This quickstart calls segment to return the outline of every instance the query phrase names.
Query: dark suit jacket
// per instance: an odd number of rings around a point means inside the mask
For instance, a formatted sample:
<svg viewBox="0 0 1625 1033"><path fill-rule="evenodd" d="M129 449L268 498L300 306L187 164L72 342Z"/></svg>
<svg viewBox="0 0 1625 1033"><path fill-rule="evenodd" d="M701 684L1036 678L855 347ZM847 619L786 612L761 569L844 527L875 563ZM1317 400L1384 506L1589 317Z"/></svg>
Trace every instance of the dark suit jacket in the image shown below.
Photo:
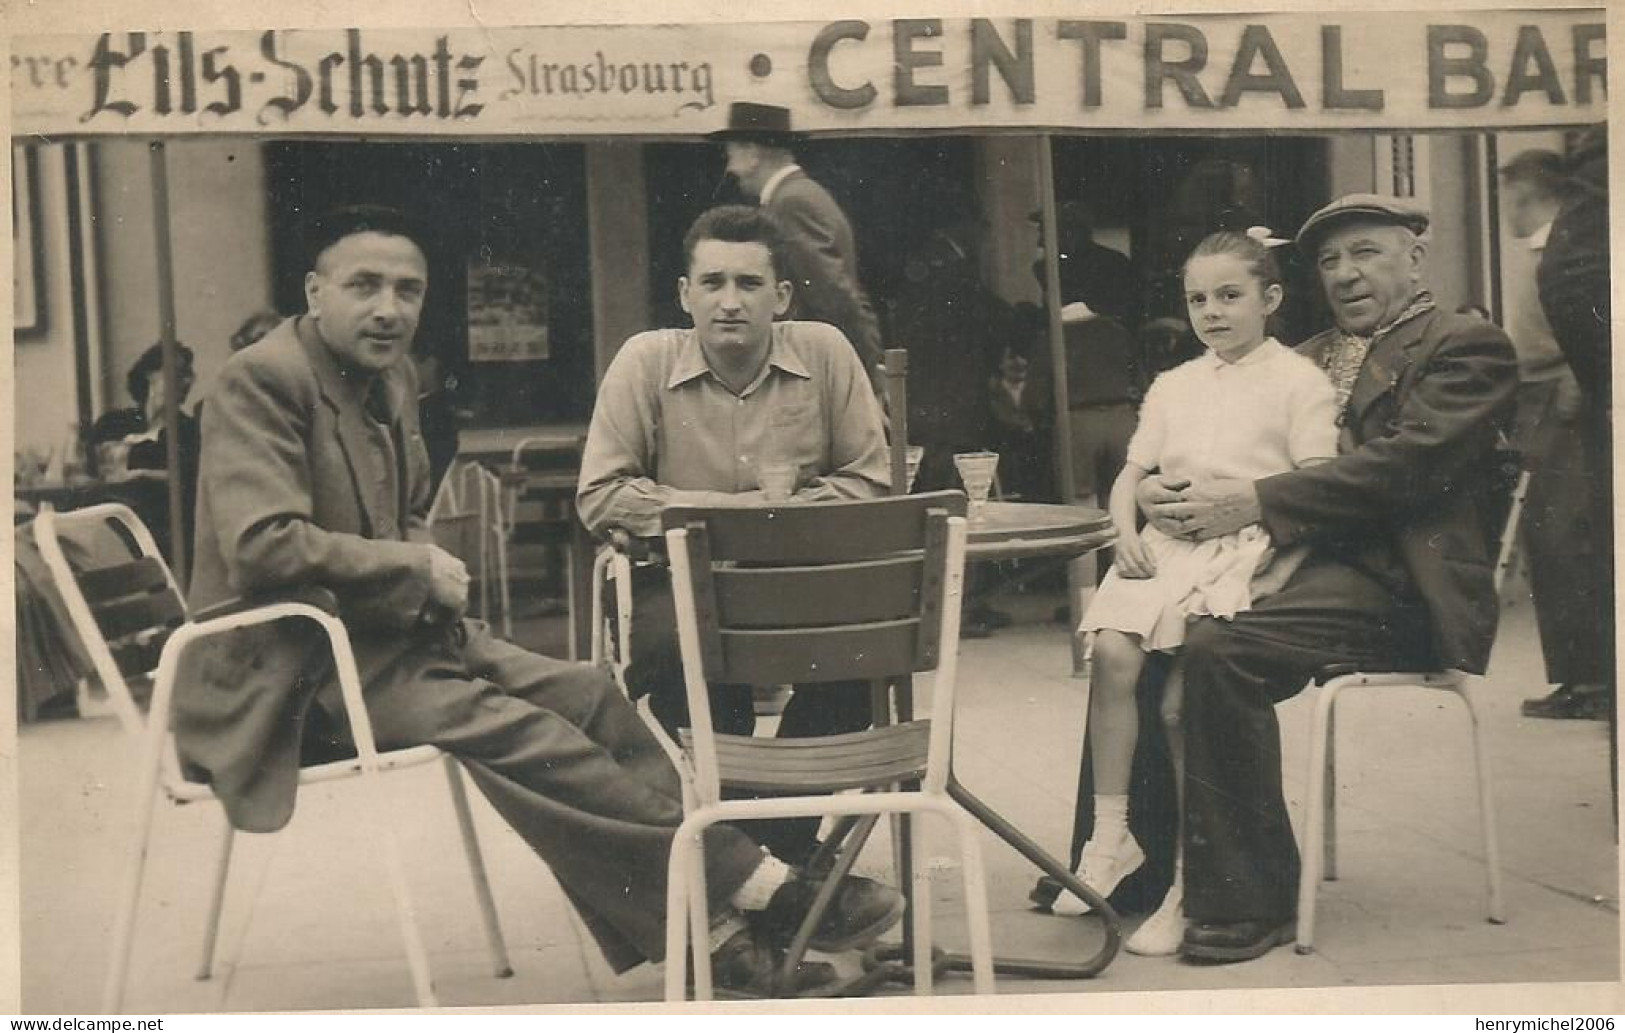
<svg viewBox="0 0 1625 1033"><path fill-rule="evenodd" d="M231 357L205 410L199 515L189 600L194 612L235 597L252 598L318 586L332 593L352 641L364 684L407 648L429 602L429 541L423 522L429 503L427 453L418 427L415 373L405 360L383 374L397 456L396 493L389 497L359 392L306 321L289 319L258 344ZM174 727L183 761L214 784L235 827L259 831L278 829L291 815L304 717L315 694L332 692L330 659L308 622L292 621L222 638L189 652L176 690Z"/></svg>
<svg viewBox="0 0 1625 1033"><path fill-rule="evenodd" d="M788 318L824 322L838 327L850 341L872 377L884 358L877 316L859 280L856 247L852 227L838 204L826 189L798 169L779 183L765 207L785 231L793 295Z"/></svg>
<svg viewBox="0 0 1625 1033"><path fill-rule="evenodd" d="M1347 404L1339 456L1329 462L1260 480L1257 487L1265 526L1281 547L1307 541L1364 567L1401 590L1413 590L1428 605L1439 664L1476 673L1485 670L1498 616L1487 515L1495 487L1494 458L1499 432L1510 423L1518 380L1516 358L1506 334L1490 323L1434 310L1409 321L1372 346ZM1336 336L1333 330L1306 341L1298 350L1317 361Z"/></svg>

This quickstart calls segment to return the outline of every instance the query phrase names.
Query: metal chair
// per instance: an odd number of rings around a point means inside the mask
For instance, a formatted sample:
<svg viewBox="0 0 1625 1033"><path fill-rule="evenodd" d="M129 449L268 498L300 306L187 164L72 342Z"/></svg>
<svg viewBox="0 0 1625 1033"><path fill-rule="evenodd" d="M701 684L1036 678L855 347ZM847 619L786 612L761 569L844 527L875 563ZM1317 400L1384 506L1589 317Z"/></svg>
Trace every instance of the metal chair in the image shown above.
<svg viewBox="0 0 1625 1033"><path fill-rule="evenodd" d="M509 505L501 478L480 463L462 460L453 462L444 476L426 520L435 542L470 566L478 591L473 601L477 604L476 613L483 619L490 621L494 605L500 608L502 634L507 638L513 637L508 545L511 529L508 523Z"/></svg>
<svg viewBox="0 0 1625 1033"><path fill-rule="evenodd" d="M1312 954L1319 883L1337 879L1336 851L1335 708L1340 693L1347 689L1368 687L1413 688L1452 693L1463 702L1472 726L1481 826L1487 868L1488 922L1503 925L1505 916L1491 766L1479 696L1479 679L1459 671L1396 672L1364 671L1340 664L1319 671L1310 686L1315 695L1312 717L1306 801L1307 819L1303 837L1303 859L1299 886L1296 949L1299 954ZM1513 563L1516 535L1527 493L1529 474L1518 474L1501 539L1494 578L1497 600L1504 576Z"/></svg>
<svg viewBox="0 0 1625 1033"><path fill-rule="evenodd" d="M504 479L507 486L505 523L507 539L514 546L546 549L558 561L569 624L567 658L576 660L590 641L577 634L580 609L586 602L582 582L591 566L586 559L591 552L590 540L576 515L574 500L585 442L585 437L530 436L518 440L513 449Z"/></svg>
<svg viewBox="0 0 1625 1033"><path fill-rule="evenodd" d="M686 815L674 842L668 878L666 999L684 999L689 938L703 946L709 925L700 833L715 822L754 818L932 813L948 818L960 846L976 993L993 992L990 936L978 826L947 793L965 544L964 496L954 491L864 501L798 504L746 509L670 508L663 515L692 728L683 737L682 775ZM805 739L767 739L713 734L707 683L796 684L799 692L817 691L819 682L878 678L934 670L931 717L844 735ZM913 866L915 991L929 993L932 979L929 874ZM787 969L797 961L819 912L852 860L850 850L835 867L785 962ZM693 951L695 998L711 999L710 959L704 950ZM724 787L764 797L724 800Z"/></svg>
<svg viewBox="0 0 1625 1033"><path fill-rule="evenodd" d="M464 787L455 761L433 745L381 752L377 750L347 632L337 617L306 602L281 602L224 612L222 616L193 619L146 526L123 504L103 504L62 514L46 506L35 520L39 547L79 637L125 731L141 742L136 825L113 933L113 956L104 987L103 1010L112 1013L121 1009L132 949L144 871L153 833L154 805L161 796L176 806L215 798L211 786L185 778L170 729L171 707L181 655L192 642L279 620L309 620L328 638L358 756L300 769L300 785L359 777L376 801L384 772L443 761L496 977L512 975ZM432 1008L437 1002L389 808L370 802L361 808L373 823L396 906L418 1005ZM221 848L210 884L210 903L197 979L210 978L235 832L223 818ZM138 697L131 682L151 690ZM64 544L77 558L71 565Z"/></svg>

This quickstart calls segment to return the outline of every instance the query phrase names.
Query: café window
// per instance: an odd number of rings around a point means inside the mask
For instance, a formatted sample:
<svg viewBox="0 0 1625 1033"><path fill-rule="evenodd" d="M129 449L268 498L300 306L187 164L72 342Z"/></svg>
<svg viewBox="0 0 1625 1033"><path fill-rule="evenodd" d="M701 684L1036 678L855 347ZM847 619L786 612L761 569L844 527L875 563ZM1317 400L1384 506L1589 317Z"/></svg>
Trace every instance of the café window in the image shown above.
<svg viewBox="0 0 1625 1033"><path fill-rule="evenodd" d="M276 302L284 313L304 310L302 224L307 216L342 204L377 203L399 207L424 221L436 244L430 259L430 286L418 333L419 348L431 349L456 384L455 400L473 428L584 422L589 416L595 389L584 155L580 145L548 144L328 142L298 141L266 144Z"/></svg>

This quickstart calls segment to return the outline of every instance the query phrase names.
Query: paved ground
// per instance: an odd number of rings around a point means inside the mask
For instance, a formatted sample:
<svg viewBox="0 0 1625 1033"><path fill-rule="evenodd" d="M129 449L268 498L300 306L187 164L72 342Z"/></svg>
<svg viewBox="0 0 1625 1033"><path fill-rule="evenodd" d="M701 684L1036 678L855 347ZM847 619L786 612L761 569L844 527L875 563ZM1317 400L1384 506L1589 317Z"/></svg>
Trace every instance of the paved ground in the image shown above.
<svg viewBox="0 0 1625 1033"><path fill-rule="evenodd" d="M1022 1005L1047 1010L1285 1008L1365 1011L1384 999L1409 1012L1434 1006L1442 983L1450 1011L1621 1010L1617 862L1607 771L1605 724L1529 721L1517 715L1518 700L1543 689L1533 622L1526 602L1509 607L1486 693L1502 832L1509 924L1488 925L1466 718L1452 698L1411 693L1352 698L1340 709L1341 875L1322 891L1317 953L1302 957L1285 948L1247 965L1206 968L1122 954L1099 979L1084 983L1004 978L999 992L1035 995ZM407 1007L413 999L378 855L356 811L362 796L352 785L305 789L290 829L274 837L240 837L214 979L193 980L219 812L212 804L160 810L126 1007L135 1013ZM20 731L22 1005L29 1013L84 1013L94 1010L105 967L114 888L126 858L134 751L109 717L28 725ZM479 799L474 805L516 974L500 981L490 975L443 781L433 768L396 775L386 805L397 812L442 1001L450 1007L658 1001L660 973L647 968L616 978L600 960L547 870ZM1088 682L1069 677L1068 635L1042 619L1055 600L1029 595L1005 602L1025 620L991 638L964 643L958 768L966 784L1056 851L1067 842ZM1033 913L1025 900L1035 872L988 835L991 904L998 950L1031 957L1081 958L1099 943L1098 919L1061 919ZM1302 700L1281 706L1289 796L1299 821L1308 711ZM928 841L926 852L937 870L938 929L945 943L960 940L958 879L951 853ZM557 621L522 621L520 638L548 646L558 637ZM1318 988L1313 996L1227 996L1232 990ZM882 871L889 853L879 835L859 866ZM863 1007L887 1009L910 1003L903 988ZM940 992L968 994L968 978L948 977ZM1373 998L1370 987L1400 987L1399 997ZM1009 1006L961 999L937 1007Z"/></svg>

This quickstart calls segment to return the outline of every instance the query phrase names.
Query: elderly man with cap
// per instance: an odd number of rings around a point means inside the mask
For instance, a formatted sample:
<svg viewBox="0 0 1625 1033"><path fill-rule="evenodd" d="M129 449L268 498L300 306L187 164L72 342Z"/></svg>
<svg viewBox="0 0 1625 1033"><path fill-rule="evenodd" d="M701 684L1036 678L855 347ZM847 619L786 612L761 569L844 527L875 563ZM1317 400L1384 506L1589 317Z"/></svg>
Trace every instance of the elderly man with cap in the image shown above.
<svg viewBox="0 0 1625 1033"><path fill-rule="evenodd" d="M838 328L850 341L878 390L878 369L884 358L877 316L859 280L857 252L851 223L831 194L796 165L794 150L803 137L792 130L788 108L739 101L730 106L728 126L710 137L723 144L727 157L726 172L778 222L785 238L788 274L793 287L789 319L828 323Z"/></svg>
<svg viewBox="0 0 1625 1033"><path fill-rule="evenodd" d="M1310 556L1281 591L1228 621L1203 617L1188 632L1185 694L1185 932L1180 954L1194 961L1228 962L1252 959L1293 938L1299 858L1282 792L1279 730L1272 705L1298 693L1327 664L1484 671L1497 623L1490 521L1494 492L1491 462L1499 435L1511 420L1518 381L1517 359L1506 336L1493 324L1437 309L1425 286L1427 213L1403 199L1365 194L1342 197L1310 216L1297 241L1315 264L1336 324L1298 349L1323 367L1336 385L1342 428L1337 459L1253 482L1180 483L1152 478L1140 497L1149 517L1168 531L1204 539L1261 522L1279 547L1307 543Z"/></svg>

